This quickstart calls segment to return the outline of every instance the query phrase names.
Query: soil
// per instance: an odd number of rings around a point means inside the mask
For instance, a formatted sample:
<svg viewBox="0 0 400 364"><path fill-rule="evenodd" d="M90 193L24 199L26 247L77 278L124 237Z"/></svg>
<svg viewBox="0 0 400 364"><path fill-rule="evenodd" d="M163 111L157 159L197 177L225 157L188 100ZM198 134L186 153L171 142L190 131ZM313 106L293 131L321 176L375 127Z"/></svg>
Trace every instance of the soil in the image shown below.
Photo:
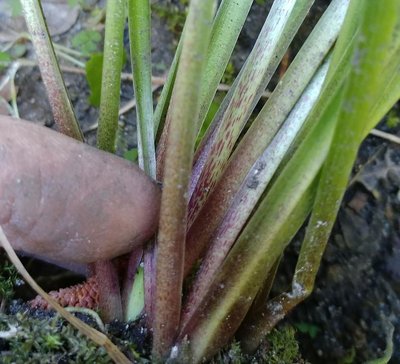
<svg viewBox="0 0 400 364"><path fill-rule="evenodd" d="M318 275L314 292L310 298L293 311L287 320L299 329L298 335L303 356L312 363L360 363L382 356L390 329L390 323L394 325L394 354L390 363L400 363L400 175L400 147L370 135L361 147L352 179L341 209ZM16 82L19 91L17 101L21 117L50 127L54 127L43 84L37 67L24 67L17 73ZM95 146L96 130L91 127L97 122L98 110L87 103L89 92L84 74L65 73L65 80L72 102L88 143ZM169 29L166 19L153 15L153 58L155 75L163 75L172 61L177 35ZM262 5L254 4L231 61L237 71L242 65L253 44L270 7L271 0ZM25 258L30 270L47 290L74 283L83 277L70 274L58 268ZM272 294L276 294L288 288L298 252L303 232L300 232L286 253L278 273ZM119 154L136 146L135 112L131 111L121 117L120 141L118 150ZM320 0L316 4L291 48L290 57L294 55L317 19L329 2ZM89 16L87 12L80 12L77 22L65 33L53 37L56 42L68 45L70 37L78 32ZM121 98L123 104L132 98L134 92L130 81L123 82ZM30 298L34 294L24 285L17 292L17 297L25 299ZM400 135L399 125L389 128L384 119L378 128ZM395 114L400 115L400 106L394 108ZM125 36L127 53L129 47ZM28 55L32 52L28 45ZM49 281L48 276L56 277Z"/></svg>
<svg viewBox="0 0 400 364"><path fill-rule="evenodd" d="M382 356L392 324L395 330L393 340L395 350L391 362L396 363L400 362L400 342L399 329L400 301L399 248L400 244L399 225L400 148L396 145L386 143L374 137L369 137L362 145L354 174L347 192L318 274L314 291L310 298L294 310L288 319L294 326L302 330L299 334L303 356L312 363L361 363ZM303 230L288 251L278 272L274 290L275 294L289 287L289 282L300 246ZM398 129L390 132L398 133Z"/></svg>

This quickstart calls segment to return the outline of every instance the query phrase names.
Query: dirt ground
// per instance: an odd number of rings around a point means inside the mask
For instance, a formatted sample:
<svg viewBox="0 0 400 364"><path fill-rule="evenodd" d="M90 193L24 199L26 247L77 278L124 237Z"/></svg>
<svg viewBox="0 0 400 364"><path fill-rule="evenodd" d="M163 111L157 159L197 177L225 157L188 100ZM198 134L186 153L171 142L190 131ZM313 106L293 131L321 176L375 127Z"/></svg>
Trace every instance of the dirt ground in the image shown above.
<svg viewBox="0 0 400 364"><path fill-rule="evenodd" d="M395 329L393 339L395 351L391 363L400 363L400 154L400 145L370 135L362 145L351 182L341 209L319 273L313 295L287 318L297 328L303 356L312 363L360 363L382 356L387 343L387 337L392 324ZM21 117L53 128L53 123L50 108L45 95L45 90L37 67L23 67L16 74L16 83L18 90L18 107ZM88 104L89 91L84 74L65 72L65 81L77 115L88 143L95 145L98 110ZM166 18L153 15L153 58L155 75L164 75L171 63L176 42L176 34L171 30ZM232 63L237 71L244 61L266 16L270 1L262 5L255 4L239 40ZM278 293L288 287L299 248L300 233L288 250L278 273L273 292ZM119 154L136 146L135 113L132 109L120 117ZM319 0L290 50L293 55L328 2ZM55 42L67 45L71 37L82 29L89 16L87 12L79 11L76 20L67 31L53 37ZM387 117L377 128L400 136L400 123L388 123ZM131 81L124 81L120 100L122 105L133 98ZM43 265L30 261L41 284L49 280L40 277L48 275L48 271L43 272ZM64 283L77 281L78 277L57 270L57 275ZM391 115L395 118L400 116L400 108L397 104ZM51 290L61 283L54 279L46 288ZM31 48L27 45L27 55L31 56ZM0 33L5 31L3 23ZM0 19L6 15L2 12ZM126 41L127 52L129 47Z"/></svg>

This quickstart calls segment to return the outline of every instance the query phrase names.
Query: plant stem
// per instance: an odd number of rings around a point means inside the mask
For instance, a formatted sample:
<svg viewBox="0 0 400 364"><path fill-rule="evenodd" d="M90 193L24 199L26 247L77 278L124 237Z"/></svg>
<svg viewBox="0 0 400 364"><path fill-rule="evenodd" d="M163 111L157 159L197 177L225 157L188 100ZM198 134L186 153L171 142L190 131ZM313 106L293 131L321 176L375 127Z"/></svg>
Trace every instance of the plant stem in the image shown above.
<svg viewBox="0 0 400 364"><path fill-rule="evenodd" d="M136 104L139 166L150 176L155 179L156 175L155 135L153 115L151 52L151 12L149 0L127 0L131 62L132 66L132 75ZM130 297L130 302L136 302L144 300L142 305L146 307L147 319L148 323L151 323L152 317L152 310L151 305L153 293L153 286L151 283L154 279L155 272L152 266L148 264L148 260L153 261L154 248L153 250L154 241L151 241L145 251L144 264L146 277L144 278L142 273L135 280L135 286L146 284L145 290L147 298L143 296L134 298ZM136 281L141 278L141 283ZM131 294L135 294L133 290Z"/></svg>
<svg viewBox="0 0 400 364"><path fill-rule="evenodd" d="M204 206L188 231L186 257L185 261L186 265L185 272L187 273L197 259L202 256L212 237L221 222L223 217L231 204L238 190L251 167L267 147L304 90L336 39L344 19L349 0L334 0L327 9L281 80L231 156L224 171L214 189L209 196Z"/></svg>
<svg viewBox="0 0 400 364"><path fill-rule="evenodd" d="M396 1L391 0L384 3L379 2L372 4L365 0L360 4L352 0L355 9L363 14L363 22L356 49L354 51L352 61L352 71L349 77L347 86L330 151L324 167L318 189L317 196L296 269L294 281L300 282L304 289L311 292L316 275L299 268L306 266L318 267L343 197L358 149L364 135L365 125L374 126L380 119L371 120L371 112L379 98L386 83L382 77L385 73L391 36L399 25L400 4ZM399 54L394 55L397 63ZM398 41L400 44L400 36L397 34Z"/></svg>
<svg viewBox="0 0 400 364"><path fill-rule="evenodd" d="M211 239L210 245L191 289L185 311L185 321L194 313L214 275L222 263L266 188L291 144L318 98L325 77L330 63L326 62L319 70L289 115L286 121L271 143L253 165L234 198L221 223Z"/></svg>
<svg viewBox="0 0 400 364"><path fill-rule="evenodd" d="M294 235L304 222L311 209L314 198L318 180L318 174L327 154L334 127L333 119L329 120L324 119L324 123L319 123L313 131L273 185L254 213L213 279L196 311L180 333L180 339L188 336L196 359L211 355L220 347L229 341L243 320L255 297L265 280L266 272L270 270Z"/></svg>
<svg viewBox="0 0 400 364"><path fill-rule="evenodd" d="M161 128L164 134L165 127L164 125L166 114L167 114L168 106L170 103L172 92L176 77L176 73L182 48L182 41L184 33L184 29L181 36L181 39L178 44L177 48L175 52L174 58L170 67L167 78L165 82L154 113L154 118L153 120L155 137L157 137L160 133Z"/></svg>
<svg viewBox="0 0 400 364"><path fill-rule="evenodd" d="M15 85L15 76L21 65L18 61L14 61L8 69L6 73L6 80L9 80L10 84L11 109L13 117L18 118L20 117L17 102L17 93Z"/></svg>
<svg viewBox="0 0 400 364"><path fill-rule="evenodd" d="M63 80L50 38L44 18L40 2L35 0L22 0L23 10L30 34L38 56L38 61L42 76L47 89L55 120L59 128L60 132L83 142L83 136L75 118L73 110L65 88ZM100 296L99 300L101 309L103 314L107 320L114 318L122 318L122 312L120 295L118 281L115 270L111 262L98 262L91 266L92 274L96 274L96 278L101 282ZM114 78L120 81L121 66L117 71L117 77ZM122 23L121 39L122 40L123 23ZM118 101L119 99L119 84L118 85ZM122 64L122 55L119 60ZM118 116L118 103L116 103L117 109ZM122 14L124 14L124 10L122 6ZM112 8L110 14L114 13Z"/></svg>
<svg viewBox="0 0 400 364"><path fill-rule="evenodd" d="M233 92L232 97L218 125L215 136L207 155L199 158L202 166L195 165L191 185L188 220L190 226L203 206L209 194L214 188L224 168L239 135L270 80L280 61L300 25L312 4L314 0L276 0L273 4L267 19L260 33L255 45L238 78L237 84Z"/></svg>
<svg viewBox="0 0 400 364"><path fill-rule="evenodd" d="M139 166L152 178L156 178L156 167L154 137L153 114L152 87L152 83L151 78L152 74L151 65L151 29L150 6L149 0L128 0L128 7L129 29L132 70L133 74L133 80L136 102L138 138L138 144Z"/></svg>
<svg viewBox="0 0 400 364"><path fill-rule="evenodd" d="M63 58L73 64L79 67L83 68L85 67L85 63L80 61L64 52L59 50L57 51L56 49L56 53L58 57Z"/></svg>
<svg viewBox="0 0 400 364"><path fill-rule="evenodd" d="M64 46L60 44L54 43L54 47L56 51L58 51L57 50L69 55L79 57L81 58L85 56L80 52L74 49Z"/></svg>
<svg viewBox="0 0 400 364"><path fill-rule="evenodd" d="M21 0L21 4L23 9L25 20L34 45L43 81L46 87L54 118L60 132L76 139L83 141L83 136L76 118L66 90L64 82L49 34L42 9L40 0Z"/></svg>
<svg viewBox="0 0 400 364"><path fill-rule="evenodd" d="M339 60L342 55L341 45L345 45L356 28L351 23L361 23L361 27L348 67L351 71L334 99L330 119L336 120L333 138L321 175L312 212L298 259L290 291L282 293L268 302L258 316L247 322L241 333L243 347L247 351L254 351L260 342L276 323L284 317L287 313L311 294L322 256L342 200L356 155L367 125L372 127L380 119L370 119L377 115L370 111L378 108L382 91L392 76L384 71L392 55L398 64L399 53L390 54L391 37L399 25L400 4L396 1L378 2L371 3L366 0L360 1L353 0L347 13L345 25L338 41L334 56ZM397 32L397 51L400 44L400 37ZM398 88L393 90L398 98L400 94ZM332 74L332 79L337 75Z"/></svg>
<svg viewBox="0 0 400 364"><path fill-rule="evenodd" d="M113 153L115 150L115 143L116 133L118 126L118 116L120 97L121 74L123 59L123 33L125 22L125 0L107 0L105 36L104 45L104 58L102 74L102 82L99 123L97 138L97 145L99 149ZM92 266L92 270L99 282L100 308L105 319L123 319L122 308L121 295L118 278L115 267L111 261L96 262Z"/></svg>
<svg viewBox="0 0 400 364"><path fill-rule="evenodd" d="M124 51L123 48L123 33L125 22L125 0L107 0L105 37L104 42L104 58L102 74L102 81L100 107L99 126L97 136L97 144L100 149L110 152L115 152L115 141L118 124L118 114L120 98L121 73L122 69Z"/></svg>
<svg viewBox="0 0 400 364"><path fill-rule="evenodd" d="M99 307L102 319L106 322L109 322L116 319L121 321L123 318L121 296L118 273L112 261L99 261L90 265L91 272L96 278L99 288Z"/></svg>
<svg viewBox="0 0 400 364"><path fill-rule="evenodd" d="M180 321L180 316L184 258L184 249L186 230L187 193L192 163L196 130L196 126L193 120L198 117L199 107L199 93L209 40L210 31L215 5L215 0L192 0L189 9L182 47L182 51L170 108L166 118L171 120L167 143L164 173L164 185L161 203L160 222L157 248L156 253L156 287L155 292L154 315L153 360L162 360L167 357L176 337Z"/></svg>
<svg viewBox="0 0 400 364"><path fill-rule="evenodd" d="M253 0L243 0L239 2L227 0L222 1L212 27L210 42L207 54L207 62L201 87L200 100L200 112L197 124L197 134L203 123L221 79L229 60L240 32L242 28ZM164 88L155 112L155 122L158 128L159 121L164 119L173 84L176 74L176 70L180 55L182 42L180 41ZM169 129L169 125L165 124L160 140L157 151L158 169L158 178L161 179L165 154L165 145Z"/></svg>
<svg viewBox="0 0 400 364"><path fill-rule="evenodd" d="M223 0L219 8L215 18L213 24L207 58L207 62L202 83L199 119L197 125L198 132L200 130L216 92L219 84L230 58L251 6L253 2L252 0L245 0L237 1Z"/></svg>

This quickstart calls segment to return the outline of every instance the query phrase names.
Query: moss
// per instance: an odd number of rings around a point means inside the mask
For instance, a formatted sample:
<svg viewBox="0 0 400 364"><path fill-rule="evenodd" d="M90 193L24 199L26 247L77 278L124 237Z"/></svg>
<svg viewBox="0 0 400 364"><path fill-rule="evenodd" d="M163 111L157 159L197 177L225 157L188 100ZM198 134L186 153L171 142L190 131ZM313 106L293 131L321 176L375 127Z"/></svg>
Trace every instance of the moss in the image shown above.
<svg viewBox="0 0 400 364"><path fill-rule="evenodd" d="M92 363L107 364L112 362L105 350L92 342L58 316L34 318L25 314L18 313L14 315L0 314L0 354L2 364L15 363ZM295 329L289 325L277 330L273 330L268 336L255 355L249 355L242 353L239 342L234 342L215 356L209 363L213 364L267 363L272 364L307 364L300 355L298 342L295 337ZM150 363L149 355L151 351L146 349L146 345L143 341L139 346L142 346L141 353L137 352L133 342L140 342L139 338L128 337L130 324L121 324L117 328L112 325L108 328L109 334L114 342L133 360L138 363ZM148 334L142 333L142 340ZM121 338L121 325L124 333Z"/></svg>
<svg viewBox="0 0 400 364"><path fill-rule="evenodd" d="M249 363L254 364L258 363L279 364L308 364L301 356L298 343L295 336L296 330L290 326L285 326L279 329L275 329L267 336L265 341L254 355L248 355L241 352L240 343L234 342L226 349L217 354L211 362L211 364L232 364Z"/></svg>
<svg viewBox="0 0 400 364"><path fill-rule="evenodd" d="M16 269L12 264L7 261L5 261L0 264L0 297L1 301L10 299L14 293L14 288L18 283L19 278L18 273Z"/></svg>
<svg viewBox="0 0 400 364"><path fill-rule="evenodd" d="M234 364L247 363L251 363L252 361L249 356L248 357L245 353L244 355L241 350L240 345L238 342L233 342L228 348L223 350L216 355L211 361L210 364Z"/></svg>
<svg viewBox="0 0 400 364"><path fill-rule="evenodd" d="M70 362L79 363L98 363L100 364L112 362L104 348L99 347L62 320L56 317L45 320L34 319L23 314L19 314L12 316L0 315L0 323L3 328L6 323L9 327L10 336L2 340L1 346L2 352L2 363L66 363Z"/></svg>
<svg viewBox="0 0 400 364"><path fill-rule="evenodd" d="M13 363L93 363L104 364L112 363L112 361L103 347L100 347L78 331L58 316L35 318L26 314L18 313L15 315L10 315L0 314L0 355L2 364ZM148 359L143 359L137 351L133 340L128 340L125 338L121 338L121 329L117 335L108 334L114 343L129 357L137 363L148 363ZM126 329L129 324L123 324L124 328ZM130 330L126 330L129 335Z"/></svg>
<svg viewBox="0 0 400 364"><path fill-rule="evenodd" d="M272 364L283 364L302 363L306 362L302 359L299 350L299 346L295 336L296 330L291 326L285 326L279 330L275 329L267 336L267 340L269 347L266 352L263 353L263 348L261 347L258 354L262 357L265 362Z"/></svg>

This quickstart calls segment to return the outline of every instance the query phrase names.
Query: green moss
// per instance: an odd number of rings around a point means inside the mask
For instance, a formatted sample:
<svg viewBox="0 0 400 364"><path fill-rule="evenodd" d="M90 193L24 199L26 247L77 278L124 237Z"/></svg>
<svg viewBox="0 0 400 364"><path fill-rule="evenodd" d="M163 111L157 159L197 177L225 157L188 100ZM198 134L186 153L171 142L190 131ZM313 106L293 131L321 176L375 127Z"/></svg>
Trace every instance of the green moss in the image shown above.
<svg viewBox="0 0 400 364"><path fill-rule="evenodd" d="M0 315L0 324L2 328L6 323L9 327L10 336L5 341L7 348L2 354L2 363L52 363L63 362L86 363L98 363L100 364L112 362L104 348L99 347L76 330L58 318L54 318L38 320L21 314L14 316Z"/></svg>
<svg viewBox="0 0 400 364"><path fill-rule="evenodd" d="M279 330L275 329L267 336L267 341L269 344L269 349L262 355L264 360L268 363L273 364L281 364L304 363L301 357L299 350L299 346L297 341L295 337L295 329L290 326L286 326ZM260 351L262 350L260 347ZM258 353L262 354L262 352Z"/></svg>
<svg viewBox="0 0 400 364"><path fill-rule="evenodd" d="M249 355L242 353L239 342L233 342L228 349L222 350L211 362L211 364L233 364L248 363L255 364L259 363L278 364L308 364L301 356L298 343L295 336L296 330L290 326L285 326L282 328L273 330L267 337L265 343L263 343L255 354L256 355Z"/></svg>
<svg viewBox="0 0 400 364"><path fill-rule="evenodd" d="M215 358L209 363L212 364L220 364L224 363L234 364L247 363L251 363L253 362L250 357L245 354L243 354L241 350L240 345L238 342L233 342L229 347L228 349L223 350L215 356Z"/></svg>
<svg viewBox="0 0 400 364"><path fill-rule="evenodd" d="M92 342L63 320L58 317L37 319L20 313L15 316L0 314L0 332L4 338L6 332L10 335L0 341L0 347L1 363L57 363L61 362L70 363L92 363L107 364L112 362L105 350ZM259 349L255 355L248 355L241 352L240 343L234 342L215 356L209 363L213 364L236 364L245 363L254 364L258 363L281 364L307 364L300 355L298 342L295 337L295 329L289 325L277 330L273 330L267 337L265 342ZM138 363L150 363L149 359L141 357L136 351L133 343L113 337L113 341L126 353L129 352Z"/></svg>
<svg viewBox="0 0 400 364"><path fill-rule="evenodd" d="M19 277L16 268L11 264L6 261L0 265L0 300L5 300L9 299L13 296L14 292L14 287L17 285Z"/></svg>

